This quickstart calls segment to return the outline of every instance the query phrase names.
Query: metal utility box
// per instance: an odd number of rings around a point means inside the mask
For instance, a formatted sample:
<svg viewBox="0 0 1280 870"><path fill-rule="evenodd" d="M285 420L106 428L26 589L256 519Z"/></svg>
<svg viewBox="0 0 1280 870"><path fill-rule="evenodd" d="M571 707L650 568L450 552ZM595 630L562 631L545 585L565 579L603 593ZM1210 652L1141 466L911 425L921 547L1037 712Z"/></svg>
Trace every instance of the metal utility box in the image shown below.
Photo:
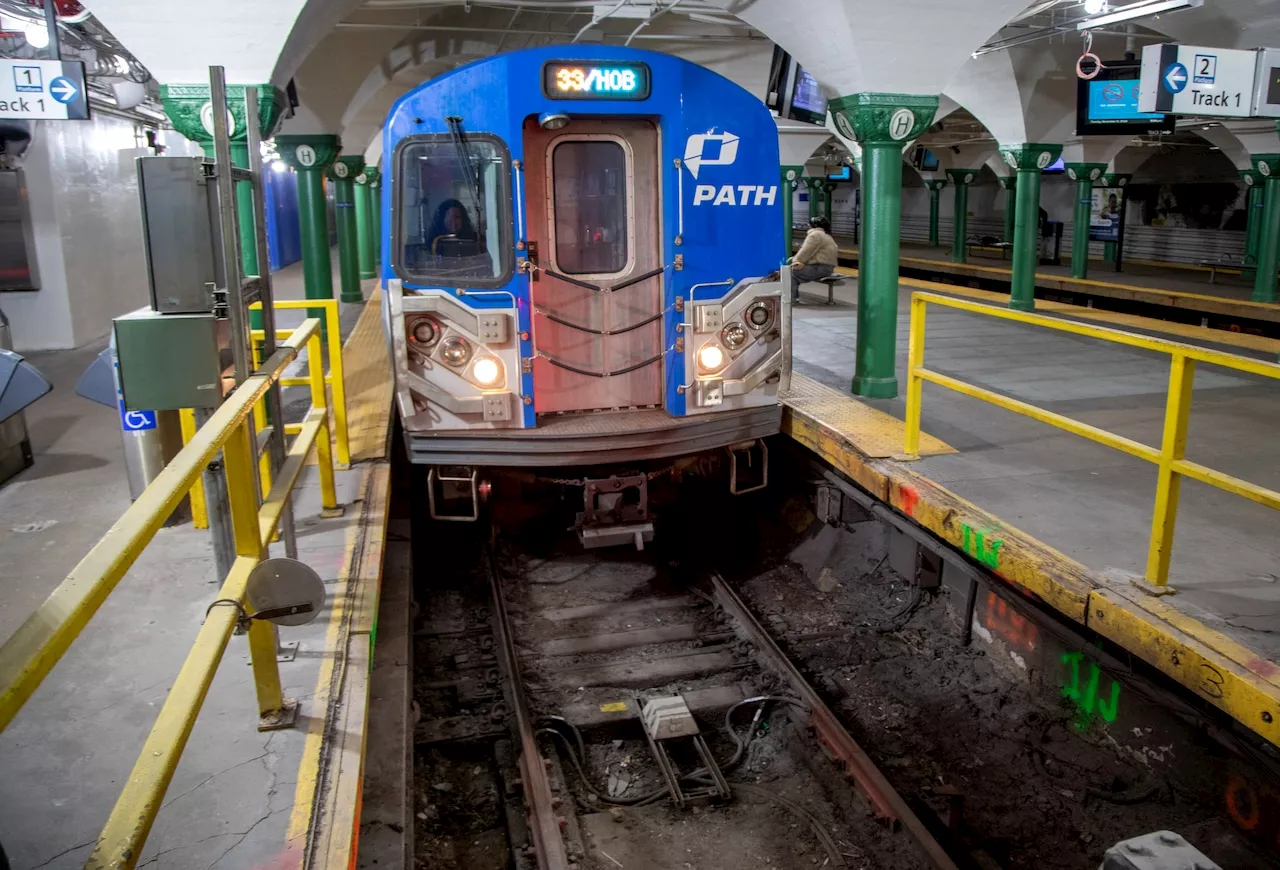
<svg viewBox="0 0 1280 870"><path fill-rule="evenodd" d="M225 286L222 264L217 245L218 231L216 182L212 175L213 164L203 158L150 156L137 158L143 229L152 309L163 314L208 312L214 308L213 288Z"/></svg>
<svg viewBox="0 0 1280 870"><path fill-rule="evenodd" d="M141 411L213 407L219 404L223 369L221 353L225 339L220 335L219 322L212 314L160 314L149 309L141 309L114 320L115 340L120 382L126 410Z"/></svg>

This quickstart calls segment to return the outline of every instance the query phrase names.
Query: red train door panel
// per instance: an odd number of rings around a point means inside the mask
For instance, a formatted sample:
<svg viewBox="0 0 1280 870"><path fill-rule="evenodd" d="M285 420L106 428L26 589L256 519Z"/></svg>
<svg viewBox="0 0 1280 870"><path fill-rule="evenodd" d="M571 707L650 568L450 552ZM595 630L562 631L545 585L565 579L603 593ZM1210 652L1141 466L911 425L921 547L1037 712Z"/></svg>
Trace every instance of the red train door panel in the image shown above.
<svg viewBox="0 0 1280 870"><path fill-rule="evenodd" d="M537 280L532 285L535 396L539 414L662 405L663 334L658 131L651 122L637 119L579 119L556 131L546 131L531 118L524 126L529 254L538 266Z"/></svg>

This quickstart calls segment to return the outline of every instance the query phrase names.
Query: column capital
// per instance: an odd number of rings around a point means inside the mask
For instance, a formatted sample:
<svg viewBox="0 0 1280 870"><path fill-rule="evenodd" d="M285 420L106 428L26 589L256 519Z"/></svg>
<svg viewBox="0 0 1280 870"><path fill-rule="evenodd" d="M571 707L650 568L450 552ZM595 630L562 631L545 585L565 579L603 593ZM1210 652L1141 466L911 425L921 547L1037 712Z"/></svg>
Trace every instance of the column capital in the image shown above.
<svg viewBox="0 0 1280 870"><path fill-rule="evenodd" d="M1093 182L1098 180L1105 174L1106 164L1090 162L1072 162L1064 164L1070 179L1075 181L1086 180Z"/></svg>
<svg viewBox="0 0 1280 870"><path fill-rule="evenodd" d="M353 182L360 174L364 168L364 160L362 156L343 155L337 158L327 170L325 175L331 180L336 181Z"/></svg>
<svg viewBox="0 0 1280 870"><path fill-rule="evenodd" d="M1124 187L1132 180L1132 174L1124 173L1109 172L1100 177L1098 183L1100 186L1111 187Z"/></svg>
<svg viewBox="0 0 1280 870"><path fill-rule="evenodd" d="M322 172L330 166L337 157L341 149L341 143L338 136L329 134L282 134L275 137L276 146L281 158L288 166L301 171L311 170Z"/></svg>
<svg viewBox="0 0 1280 870"><path fill-rule="evenodd" d="M361 172L356 176L354 180L356 184L363 185L376 186L381 180L380 172L376 166L365 164Z"/></svg>
<svg viewBox="0 0 1280 870"><path fill-rule="evenodd" d="M966 185L973 182L978 176L980 169L958 168L949 168L945 170L947 178L951 183L958 185Z"/></svg>
<svg viewBox="0 0 1280 870"><path fill-rule="evenodd" d="M844 136L861 144L875 143L902 144L921 135L931 125L940 103L937 95L919 95L876 93L860 93L831 99L828 104L838 131Z"/></svg>
<svg viewBox="0 0 1280 870"><path fill-rule="evenodd" d="M1001 145L999 150L1006 163L1016 170L1029 170L1035 168L1044 169L1051 165L1060 155L1063 146L1059 144L1037 143L1020 143L1022 144Z"/></svg>
<svg viewBox="0 0 1280 870"><path fill-rule="evenodd" d="M176 130L187 139L202 145L212 144L213 138L212 105L210 95L210 86L206 84L168 84L160 86L161 98L166 114ZM269 84L258 84L258 110L261 138L269 138L276 128L288 103L285 93ZM230 134L233 142L246 142L247 122L245 98L245 85L227 85L227 109L231 117Z"/></svg>
<svg viewBox="0 0 1280 870"><path fill-rule="evenodd" d="M926 179L924 182L927 189L931 190L931 191L944 189L947 183L947 179Z"/></svg>
<svg viewBox="0 0 1280 870"><path fill-rule="evenodd" d="M1242 169L1238 170L1239 175L1244 184L1248 187L1252 187L1256 185L1261 184L1264 179L1258 171L1251 169Z"/></svg>
<svg viewBox="0 0 1280 870"><path fill-rule="evenodd" d="M1254 168L1259 174L1265 178L1269 178L1273 175L1280 175L1280 154L1251 154L1250 157Z"/></svg>
<svg viewBox="0 0 1280 870"><path fill-rule="evenodd" d="M998 176L997 179L1001 188L1007 191L1016 189L1017 175L1010 175L1008 176Z"/></svg>

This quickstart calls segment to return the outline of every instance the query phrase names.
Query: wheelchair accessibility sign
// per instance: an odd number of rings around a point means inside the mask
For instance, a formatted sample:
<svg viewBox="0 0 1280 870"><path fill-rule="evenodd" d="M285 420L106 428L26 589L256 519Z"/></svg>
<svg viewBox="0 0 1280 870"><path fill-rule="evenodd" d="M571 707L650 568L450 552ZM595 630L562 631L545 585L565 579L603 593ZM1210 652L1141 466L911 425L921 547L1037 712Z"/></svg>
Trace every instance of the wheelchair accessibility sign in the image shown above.
<svg viewBox="0 0 1280 870"><path fill-rule="evenodd" d="M122 430L126 432L133 432L157 429L157 415L155 411L127 411L122 402L119 406Z"/></svg>

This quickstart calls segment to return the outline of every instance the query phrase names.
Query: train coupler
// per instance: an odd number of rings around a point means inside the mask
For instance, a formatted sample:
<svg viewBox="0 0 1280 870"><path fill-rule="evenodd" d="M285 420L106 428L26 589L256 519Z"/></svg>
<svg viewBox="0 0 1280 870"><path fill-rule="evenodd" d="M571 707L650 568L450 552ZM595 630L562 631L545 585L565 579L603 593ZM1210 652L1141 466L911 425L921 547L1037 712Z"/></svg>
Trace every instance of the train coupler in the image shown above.
<svg viewBox="0 0 1280 870"><path fill-rule="evenodd" d="M577 529L584 548L589 549L633 543L637 550L643 550L645 543L652 540L654 529L648 509L648 475L639 474L598 479L589 478L583 481L584 493L584 510L578 517Z"/></svg>

